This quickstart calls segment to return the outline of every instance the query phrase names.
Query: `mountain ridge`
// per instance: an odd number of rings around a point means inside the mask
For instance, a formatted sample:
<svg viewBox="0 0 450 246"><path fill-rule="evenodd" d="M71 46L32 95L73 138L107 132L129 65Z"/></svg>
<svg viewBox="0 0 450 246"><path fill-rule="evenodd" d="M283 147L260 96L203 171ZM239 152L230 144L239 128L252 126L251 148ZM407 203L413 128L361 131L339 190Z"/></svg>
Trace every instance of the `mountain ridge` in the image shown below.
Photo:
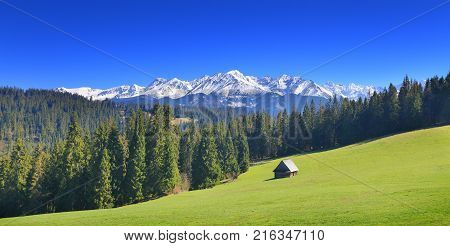
<svg viewBox="0 0 450 246"><path fill-rule="evenodd" d="M370 93L382 90L373 86L365 86L352 83L346 85L333 83L329 82L323 85L319 85L311 80L307 80L297 76L282 75L278 77L258 77L245 75L236 69L225 73L219 73L212 75L206 75L190 81L181 80L177 78L166 79L164 78L156 78L149 86L129 85L125 85L104 89L97 89L89 87L71 88L60 87L55 89L57 91L77 94L93 100L118 99L122 99L143 96L147 96L158 99L164 98L177 99L184 97L188 95L203 94L207 95L216 94L226 98L231 98L253 96L268 94L272 93L281 96L292 94L302 96L323 97L321 98L329 99L335 96L355 100L361 97L364 98Z"/></svg>

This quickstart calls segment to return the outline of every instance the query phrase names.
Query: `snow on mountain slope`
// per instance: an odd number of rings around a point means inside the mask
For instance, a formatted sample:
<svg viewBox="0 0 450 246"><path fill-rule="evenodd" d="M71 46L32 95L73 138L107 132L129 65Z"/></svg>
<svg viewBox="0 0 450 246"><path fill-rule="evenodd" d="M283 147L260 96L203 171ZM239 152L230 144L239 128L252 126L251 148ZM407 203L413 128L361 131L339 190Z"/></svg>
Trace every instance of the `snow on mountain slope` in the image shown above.
<svg viewBox="0 0 450 246"><path fill-rule="evenodd" d="M291 94L307 96L315 96L327 98L331 98L333 96L332 92L309 80L304 80L301 78L296 76L292 77L287 75L283 75L279 77L274 79L269 77L265 77L259 80L260 84L267 86L270 91L279 95L286 95Z"/></svg>
<svg viewBox="0 0 450 246"><path fill-rule="evenodd" d="M135 84L133 85L125 85L108 89L95 89L88 87L75 88L71 89L66 88L62 87L55 89L58 91L63 92L67 92L72 94L76 94L94 100L102 100L116 98L128 98L138 96L142 93L145 87L139 86Z"/></svg>
<svg viewBox="0 0 450 246"><path fill-rule="evenodd" d="M149 86L145 87L134 85L125 85L104 90L87 87L69 89L63 87L55 89L58 91L76 94L95 100L130 98L144 95L153 97L158 99L167 97L173 99L181 98L187 95L203 94L208 95L212 94L221 96L226 98L241 97L260 95L271 93L281 96L293 94L303 96L314 96L329 99L334 96L348 98L353 100L361 97L365 97L370 93L381 90L372 86L365 86L354 84L345 85L329 83L322 86L310 80L305 80L300 77L284 75L276 78L266 77L259 78L252 76L247 76L236 70L233 70L226 73L220 73L210 76L207 75L191 81L185 81L175 78L171 79L157 78Z"/></svg>
<svg viewBox="0 0 450 246"><path fill-rule="evenodd" d="M61 88L57 88L56 91L63 92L67 92L72 94L76 94L87 98L95 98L96 101L97 100L99 99L96 99L97 95L101 93L104 90L98 89L94 89L89 87L71 88L71 89L63 87L59 87Z"/></svg>
<svg viewBox="0 0 450 246"><path fill-rule="evenodd" d="M373 86L364 86L351 83L347 85L337 84L329 82L324 85L324 87L328 90L335 96L340 97L348 98L352 100L356 100L361 97L362 98L364 98L376 91L380 91L381 89L382 88L377 88Z"/></svg>
<svg viewBox="0 0 450 246"><path fill-rule="evenodd" d="M226 97L231 96L241 96L250 95L265 94L271 91L261 85L257 82L257 78L250 76L245 76L240 72L236 70L233 70L226 73L219 73L212 76L205 76L199 79L192 81L193 88L188 94L197 94L202 93L208 95L212 93L215 93Z"/></svg>
<svg viewBox="0 0 450 246"><path fill-rule="evenodd" d="M192 88L191 83L174 78L169 80L161 78L158 78L148 87L143 91L142 95L149 95L153 97L158 98L168 97L172 99L176 99L185 96Z"/></svg>

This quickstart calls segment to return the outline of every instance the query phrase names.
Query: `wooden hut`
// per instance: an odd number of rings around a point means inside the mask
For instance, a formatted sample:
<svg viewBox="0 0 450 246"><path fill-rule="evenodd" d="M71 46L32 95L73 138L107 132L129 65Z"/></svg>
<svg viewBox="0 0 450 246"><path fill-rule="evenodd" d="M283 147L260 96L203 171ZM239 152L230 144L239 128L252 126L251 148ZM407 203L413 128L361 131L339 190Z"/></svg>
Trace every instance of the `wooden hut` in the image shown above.
<svg viewBox="0 0 450 246"><path fill-rule="evenodd" d="M274 170L273 169L274 174L274 178L284 178L293 176L297 175L297 174L299 170L298 168L292 160L288 159L289 160L282 160Z"/></svg>

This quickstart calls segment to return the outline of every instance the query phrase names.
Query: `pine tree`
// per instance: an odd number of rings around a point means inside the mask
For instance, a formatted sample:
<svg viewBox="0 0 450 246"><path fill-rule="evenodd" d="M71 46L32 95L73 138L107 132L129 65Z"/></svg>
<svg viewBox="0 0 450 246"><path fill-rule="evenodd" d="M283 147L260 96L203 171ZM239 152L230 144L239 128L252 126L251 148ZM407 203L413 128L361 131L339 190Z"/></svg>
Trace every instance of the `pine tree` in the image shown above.
<svg viewBox="0 0 450 246"><path fill-rule="evenodd" d="M131 140L129 144L129 157L127 165L127 171L125 179L125 187L128 187L126 192L127 196L126 198L129 203L133 203L141 201L144 199L143 188L143 184L145 180L145 146L144 123L143 112L139 108L134 125L134 131L131 137Z"/></svg>
<svg viewBox="0 0 450 246"><path fill-rule="evenodd" d="M16 215L20 214L27 202L26 198L26 190L27 180L31 167L31 159L22 139L18 139L12 151L10 159L11 164L10 165L11 170L10 175L9 181L6 185L11 189L8 198L10 202L9 207L9 213Z"/></svg>
<svg viewBox="0 0 450 246"><path fill-rule="evenodd" d="M406 76L403 81L398 95L400 111L399 109L399 121L401 124L400 129L405 130L409 128L408 122L412 119L410 117L411 107L409 98L410 98L411 83L408 77L409 76Z"/></svg>
<svg viewBox="0 0 450 246"><path fill-rule="evenodd" d="M397 92L397 90L394 85L390 84L384 100L384 117L383 117L386 122L387 127L385 127L389 133L392 133L397 131L398 130L399 120L399 107L400 109L399 102Z"/></svg>
<svg viewBox="0 0 450 246"><path fill-rule="evenodd" d="M8 194L9 187L8 186L8 177L10 177L11 170L10 165L10 161L7 155L0 155L0 217L5 217L9 215L10 211L11 202L9 197Z"/></svg>
<svg viewBox="0 0 450 246"><path fill-rule="evenodd" d="M215 124L213 126L213 131L218 157L219 163L221 170L220 175L220 179L224 179L227 173L227 165L226 154L227 156L226 149L226 136L225 123L222 121Z"/></svg>
<svg viewBox="0 0 450 246"><path fill-rule="evenodd" d="M192 167L193 171L192 176L194 189L201 189L213 187L215 185L219 182L220 174L221 171L218 159L216 146L211 128L207 127L202 130L200 142L199 143L196 152Z"/></svg>
<svg viewBox="0 0 450 246"><path fill-rule="evenodd" d="M266 113L261 112L256 114L255 122L254 131L252 138L252 145L254 156L255 159L263 159L269 156L270 150L270 122Z"/></svg>
<svg viewBox="0 0 450 246"><path fill-rule="evenodd" d="M380 93L374 92L371 97L369 103L369 109L368 107L370 117L369 118L369 125L368 132L370 137L374 137L380 135L384 130L384 122L383 118L384 114L383 102L382 97Z"/></svg>
<svg viewBox="0 0 450 246"><path fill-rule="evenodd" d="M179 148L179 139L175 132L175 129L172 127L173 113L170 107L166 106L164 108L164 127L163 140L164 144L163 153L163 162L160 171L161 172L160 187L159 189L162 194L167 194L171 193L180 182L180 178L178 166Z"/></svg>
<svg viewBox="0 0 450 246"><path fill-rule="evenodd" d="M121 137L116 125L113 121L111 121L108 139L108 145L107 147L110 159L111 169L111 187L115 205L117 206L121 205L125 203L125 192L124 181L126 174L126 151L125 140Z"/></svg>
<svg viewBox="0 0 450 246"><path fill-rule="evenodd" d="M48 160L48 155L45 151L42 144L40 144L33 150L31 165L31 169L27 178L26 196L27 200L27 207L31 208L35 208L40 204L41 190L42 179L45 166Z"/></svg>
<svg viewBox="0 0 450 246"><path fill-rule="evenodd" d="M30 156L26 148L22 139L18 139L14 147L10 157L12 173L11 174L11 184L10 182L11 187L15 187L15 190L19 192L25 192L27 183L27 179L31 168L31 161Z"/></svg>
<svg viewBox="0 0 450 246"><path fill-rule="evenodd" d="M146 154L145 159L146 167L145 171L146 173L146 177L144 185L144 193L146 197L159 196L163 193L161 184L162 180L162 176L164 161L164 157L165 139L166 135L164 133L164 112L163 107L159 105L156 105L153 107L151 120L149 122L145 139L146 141Z"/></svg>
<svg viewBox="0 0 450 246"><path fill-rule="evenodd" d="M194 124L191 124L188 128L182 135L180 140L179 161L179 169L183 178L190 185L192 181L192 163L194 155L194 152L198 143L199 136Z"/></svg>
<svg viewBox="0 0 450 246"><path fill-rule="evenodd" d="M422 109L423 105L423 89L421 85L421 84L416 81L413 82L411 89L411 93L409 101L410 105L411 105L410 110L410 116L412 120L411 125L411 129L416 129L422 126L423 120L423 113Z"/></svg>
<svg viewBox="0 0 450 246"><path fill-rule="evenodd" d="M180 176L178 167L179 147L179 139L174 133L169 131L170 132L165 132L163 155L163 162L161 172L161 176L160 187L159 189L162 194L168 194L173 192L176 187L180 182Z"/></svg>
<svg viewBox="0 0 450 246"><path fill-rule="evenodd" d="M428 125L433 123L435 120L434 110L433 105L433 99L434 99L432 90L431 85L431 80L429 79L427 79L425 84L423 102L423 106L424 120Z"/></svg>
<svg viewBox="0 0 450 246"><path fill-rule="evenodd" d="M111 172L110 159L107 148L104 148L101 154L100 162L96 166L96 174L97 178L94 186L93 203L95 208L109 208L113 207L113 200L111 182Z"/></svg>
<svg viewBox="0 0 450 246"><path fill-rule="evenodd" d="M87 204L88 197L87 190L85 185L87 181L87 164L89 151L86 145L86 140L82 133L82 130L78 122L78 118L76 114L74 114L70 125L68 135L64 146L64 150L62 154L62 171L61 190L67 191L72 189L76 189L74 191L63 197L58 200L58 209L64 211L76 209L83 209Z"/></svg>
<svg viewBox="0 0 450 246"><path fill-rule="evenodd" d="M299 150L299 141L300 143L302 137L301 135L301 131L299 123L300 121L300 114L296 111L292 111L289 117L288 125L287 144L287 149L288 153L292 154L293 153L297 153Z"/></svg>
<svg viewBox="0 0 450 246"><path fill-rule="evenodd" d="M231 178L235 179L239 175L240 171L239 165L236 157L235 148L233 142L232 136L230 130L229 131L228 129L227 134L225 139L224 154L221 158L223 158L224 162L224 169L222 169L222 173L224 174L226 178Z"/></svg>
<svg viewBox="0 0 450 246"><path fill-rule="evenodd" d="M7 182L7 177L11 176L10 175L10 162L6 155L0 155L0 197L1 199L1 195L5 190Z"/></svg>
<svg viewBox="0 0 450 246"><path fill-rule="evenodd" d="M237 155L237 159L240 173L244 173L249 170L250 161L250 157L249 148L245 131L242 127L241 129L240 127L238 135L237 148L238 152Z"/></svg>
<svg viewBox="0 0 450 246"><path fill-rule="evenodd" d="M54 212L58 210L59 200L53 200L56 196L65 192L61 182L64 180L63 174L64 176L62 160L64 149L64 143L61 141L56 143L50 151L47 163L44 167L43 174L41 180L41 188L40 186L41 200L43 201L47 201L46 206L41 208L42 212Z"/></svg>
<svg viewBox="0 0 450 246"><path fill-rule="evenodd" d="M43 174L43 173L48 156L43 147L43 145L39 144L35 149L32 156L31 168L27 181L27 190L29 194L36 192L37 187Z"/></svg>

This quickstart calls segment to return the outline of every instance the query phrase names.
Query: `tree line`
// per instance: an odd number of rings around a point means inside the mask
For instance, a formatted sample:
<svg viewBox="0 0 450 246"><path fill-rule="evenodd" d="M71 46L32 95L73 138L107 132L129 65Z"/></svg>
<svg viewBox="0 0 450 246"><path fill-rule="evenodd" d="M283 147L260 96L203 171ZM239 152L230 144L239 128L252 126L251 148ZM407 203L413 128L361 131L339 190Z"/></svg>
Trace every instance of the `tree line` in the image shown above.
<svg viewBox="0 0 450 246"><path fill-rule="evenodd" d="M0 87L0 152L6 152L11 151L12 144L19 138L23 139L25 143L28 147L34 147L39 143L49 147L67 136L70 119L72 114L76 113L80 116L79 123L82 127L90 132L97 128L100 122L110 119L114 120L118 127L122 129L124 125L124 117L126 117L126 105L122 105L116 104L110 101L92 101L80 96L48 90L31 89L25 90L16 88Z"/></svg>
<svg viewBox="0 0 450 246"><path fill-rule="evenodd" d="M220 122L216 124L199 126L193 123L182 132L173 122L173 113L171 108L167 106L155 105L149 113L139 110L132 113L127 122L124 131L119 130L114 120L101 123L91 136L80 125L77 115L73 115L69 125L67 137L50 148L45 148L41 143L30 153L21 138L16 141L10 154L0 156L0 217L29 214L115 207L144 201L184 190L209 188L224 180L231 180L249 169L249 151L245 134L243 130L236 121L230 123Z"/></svg>
<svg viewBox="0 0 450 246"><path fill-rule="evenodd" d="M249 141L250 153L250 159L257 160L271 158L307 151L313 151L334 148L351 144L361 141L391 134L450 123L450 73L445 77L433 77L425 81L425 85L413 80L406 76L398 90L392 83L381 92L374 92L364 99L353 100L334 98L324 105L315 105L314 101L307 105L299 112L295 110L289 113L285 111L279 112L274 118L264 112L243 116L242 123Z"/></svg>

